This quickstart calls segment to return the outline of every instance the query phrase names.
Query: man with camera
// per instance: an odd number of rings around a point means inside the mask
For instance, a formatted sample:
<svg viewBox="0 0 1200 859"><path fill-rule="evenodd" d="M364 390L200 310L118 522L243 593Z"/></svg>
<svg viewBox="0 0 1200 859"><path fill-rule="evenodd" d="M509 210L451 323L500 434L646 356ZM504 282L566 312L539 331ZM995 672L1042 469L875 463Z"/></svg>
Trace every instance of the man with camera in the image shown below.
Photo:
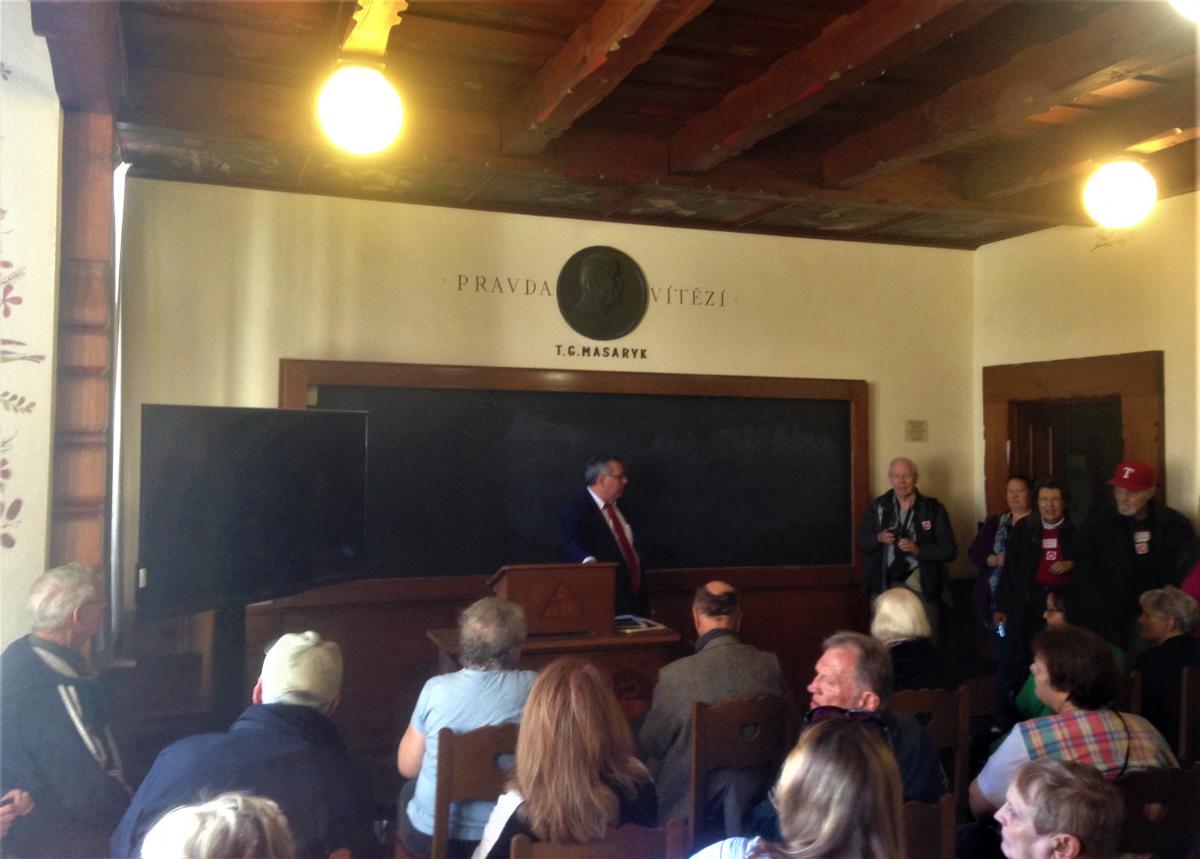
<svg viewBox="0 0 1200 859"><path fill-rule="evenodd" d="M875 499L868 508L859 527L856 545L868 556L863 571L863 587L872 598L892 587L908 587L921 596L936 642L946 577L946 565L957 557L957 546L946 510L938 501L917 491L918 470L913 460L901 457L892 460L887 471L892 489Z"/></svg>

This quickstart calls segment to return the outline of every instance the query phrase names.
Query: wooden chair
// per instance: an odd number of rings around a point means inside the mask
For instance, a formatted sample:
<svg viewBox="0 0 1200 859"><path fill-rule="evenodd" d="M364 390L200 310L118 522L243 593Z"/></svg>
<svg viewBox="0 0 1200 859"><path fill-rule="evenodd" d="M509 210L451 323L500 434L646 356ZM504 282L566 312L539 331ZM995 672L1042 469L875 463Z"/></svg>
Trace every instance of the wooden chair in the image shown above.
<svg viewBox="0 0 1200 859"><path fill-rule="evenodd" d="M1152 854L1186 850L1200 829L1196 811L1200 806L1200 771L1193 767L1189 770L1171 769L1151 769L1128 773L1115 781L1126 803L1118 849L1119 853Z"/></svg>
<svg viewBox="0 0 1200 859"><path fill-rule="evenodd" d="M671 820L663 828L647 828L630 824L611 829L603 840L582 844L544 843L534 842L525 834L517 835L512 838L510 850L511 859L593 859L612 859L619 856L628 859L640 859L644 857L662 857L666 859L682 859L686 856L685 829L679 820Z"/></svg>
<svg viewBox="0 0 1200 859"><path fill-rule="evenodd" d="M1196 735L1200 730L1200 668L1183 668L1181 680L1180 713L1178 748L1178 758L1181 766L1187 766L1200 759L1200 741Z"/></svg>
<svg viewBox="0 0 1200 859"><path fill-rule="evenodd" d="M1115 703L1116 710L1137 714L1141 714L1142 706L1143 682L1141 672L1134 671L1122 678L1119 686L1117 699Z"/></svg>
<svg viewBox="0 0 1200 859"><path fill-rule="evenodd" d="M923 803L912 801L904 802L904 817L906 852L909 857L936 857L940 859L953 859L955 851L956 812L954 795L946 792L937 803Z"/></svg>
<svg viewBox="0 0 1200 859"><path fill-rule="evenodd" d="M703 822L709 775L715 771L725 769L767 768L777 770L788 749L786 743L786 705L784 699L776 696L763 696L754 698L737 699L714 704L694 703L692 715L692 756L687 847L692 853L704 845L696 839L704 837Z"/></svg>
<svg viewBox="0 0 1200 859"><path fill-rule="evenodd" d="M518 735L518 725L510 722L459 733L444 728L438 731L437 773L431 857L437 859L445 857L449 838L450 806L454 803L473 800L494 802L504 791L508 772L500 768L499 756L514 754Z"/></svg>
<svg viewBox="0 0 1200 859"><path fill-rule="evenodd" d="M899 692L892 696L889 706L893 712L907 714L920 720L941 755L953 750L953 765L951 775L951 790L958 807L965 807L967 802L967 760L969 752L970 694L967 685L962 685L956 690L925 689Z"/></svg>

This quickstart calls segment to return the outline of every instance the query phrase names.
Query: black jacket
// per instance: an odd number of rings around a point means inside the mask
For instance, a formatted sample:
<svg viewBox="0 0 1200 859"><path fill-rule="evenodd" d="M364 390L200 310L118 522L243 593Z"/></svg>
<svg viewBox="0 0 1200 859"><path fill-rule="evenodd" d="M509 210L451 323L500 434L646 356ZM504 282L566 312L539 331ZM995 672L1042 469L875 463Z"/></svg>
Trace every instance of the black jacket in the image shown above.
<svg viewBox="0 0 1200 859"><path fill-rule="evenodd" d="M912 519L924 597L933 601L941 597L946 580L946 565L957 557L957 547L950 521L945 509L935 498L917 493ZM862 572L862 586L870 595L877 595L889 587L886 565L886 545L875 539L879 531L894 526L894 491L890 490L870 504L860 524L857 539L857 547L868 556Z"/></svg>
<svg viewBox="0 0 1200 859"><path fill-rule="evenodd" d="M108 729L107 717L96 681L87 673L81 654L29 635L10 644L0 661L0 792L18 788L28 791L36 806L31 813L16 820L0 847L4 856L95 856L104 854L108 837L129 802L129 792L124 783L118 752Z"/></svg>
<svg viewBox="0 0 1200 859"><path fill-rule="evenodd" d="M1146 591L1180 583L1184 574L1182 560L1195 536L1191 523L1183 515L1151 498L1147 518L1137 523L1130 517L1121 516L1113 507L1092 514L1084 524L1079 535L1079 562L1083 567L1083 573L1101 604L1107 607L1107 618L1118 642L1131 632L1139 610L1138 597ZM1134 533L1145 530L1150 532L1149 552L1144 559L1135 554Z"/></svg>
<svg viewBox="0 0 1200 859"><path fill-rule="evenodd" d="M273 799L286 816L293 835L297 857L326 857L339 848L349 848L354 857L382 854L373 832L374 805L369 781L350 760L335 726L327 716L309 707L281 703L249 706L226 733L201 734L176 742L160 753L111 839L111 857L137 857L142 838L158 817L174 806L197 803L229 791L243 791Z"/></svg>
<svg viewBox="0 0 1200 859"><path fill-rule="evenodd" d="M565 511L562 520L561 550L569 561L580 564L588 555L601 562L614 562L618 564L614 584L614 614L649 615L644 559L640 550L636 528L629 522L634 531L633 550L638 556L642 574L638 592L632 590L630 573L627 564L605 516L590 493L585 489ZM625 511L622 506L621 512L624 517Z"/></svg>

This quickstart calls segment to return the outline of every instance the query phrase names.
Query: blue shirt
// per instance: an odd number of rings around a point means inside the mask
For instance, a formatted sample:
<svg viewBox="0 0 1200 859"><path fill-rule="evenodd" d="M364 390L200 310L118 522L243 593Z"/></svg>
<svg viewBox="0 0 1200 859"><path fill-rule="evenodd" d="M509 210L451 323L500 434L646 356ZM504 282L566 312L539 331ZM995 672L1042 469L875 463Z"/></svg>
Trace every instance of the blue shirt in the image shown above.
<svg viewBox="0 0 1200 859"><path fill-rule="evenodd" d="M420 694L411 719L412 728L425 735L425 748L414 794L406 809L410 821L417 830L427 835L433 834L438 748L437 733L442 728L463 732L490 725L520 721L526 699L537 675L532 671L465 669L454 673L436 676L427 681ZM474 842L480 839L494 803L472 801L451 805L449 838Z"/></svg>

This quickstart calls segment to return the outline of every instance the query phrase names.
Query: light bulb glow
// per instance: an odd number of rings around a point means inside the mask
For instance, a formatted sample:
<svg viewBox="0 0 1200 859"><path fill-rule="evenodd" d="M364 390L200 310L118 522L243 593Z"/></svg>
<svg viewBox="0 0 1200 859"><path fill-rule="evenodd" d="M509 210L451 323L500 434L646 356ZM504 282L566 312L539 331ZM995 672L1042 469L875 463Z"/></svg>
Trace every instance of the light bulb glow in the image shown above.
<svg viewBox="0 0 1200 859"><path fill-rule="evenodd" d="M318 99L317 112L321 127L330 139L341 148L358 155L372 154L387 148L396 139L403 121L402 105L395 89L383 74L375 69L362 66L343 65L334 72L323 86Z"/></svg>
<svg viewBox="0 0 1200 859"><path fill-rule="evenodd" d="M1171 0L1171 5L1183 16L1193 22L1200 22L1200 0Z"/></svg>
<svg viewBox="0 0 1200 859"><path fill-rule="evenodd" d="M1085 185L1083 196L1084 209L1100 225L1115 229L1131 227L1144 219L1152 209L1157 199L1157 190L1154 178L1142 165L1132 161L1114 161L1096 170Z"/></svg>

